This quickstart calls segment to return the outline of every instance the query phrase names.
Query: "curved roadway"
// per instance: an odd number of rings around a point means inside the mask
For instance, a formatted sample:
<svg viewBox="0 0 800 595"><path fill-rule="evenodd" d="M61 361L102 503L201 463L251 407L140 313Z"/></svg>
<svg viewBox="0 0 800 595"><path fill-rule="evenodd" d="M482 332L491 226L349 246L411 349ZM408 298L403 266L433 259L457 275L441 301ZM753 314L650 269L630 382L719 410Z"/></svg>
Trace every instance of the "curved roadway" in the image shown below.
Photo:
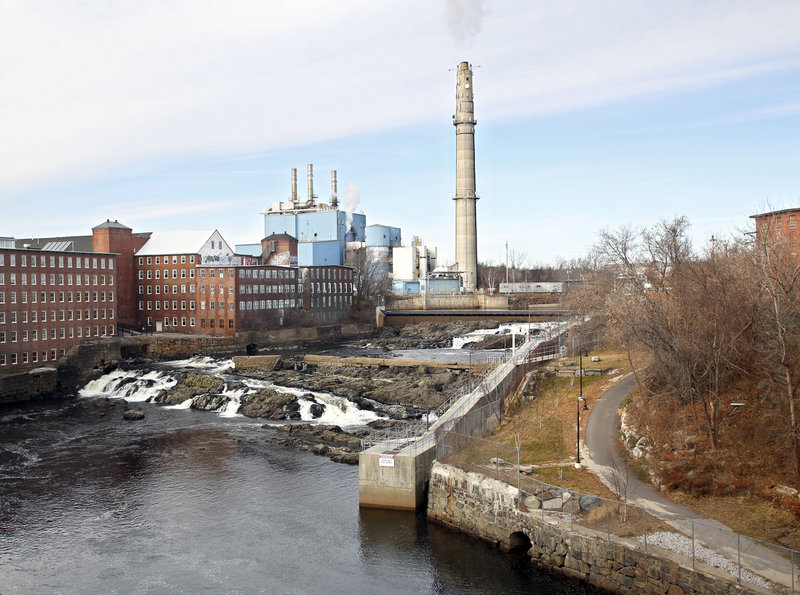
<svg viewBox="0 0 800 595"><path fill-rule="evenodd" d="M626 474L624 459L618 451L617 441L620 425L619 409L626 396L631 393L636 384L634 375L630 375L620 380L597 400L588 418L585 434L585 450L589 452L584 461L589 469L601 478L610 488L614 489L614 462L618 461L617 467L623 477L627 474L627 487L621 496L626 496L627 501L647 508L652 513L688 536L694 535L698 541L736 563L738 557L737 544L742 548L741 558L742 566L760 575L787 586L791 586L791 562L745 537L739 542L736 534L721 523L704 517L696 512L668 500L652 487L638 478L632 471Z"/></svg>

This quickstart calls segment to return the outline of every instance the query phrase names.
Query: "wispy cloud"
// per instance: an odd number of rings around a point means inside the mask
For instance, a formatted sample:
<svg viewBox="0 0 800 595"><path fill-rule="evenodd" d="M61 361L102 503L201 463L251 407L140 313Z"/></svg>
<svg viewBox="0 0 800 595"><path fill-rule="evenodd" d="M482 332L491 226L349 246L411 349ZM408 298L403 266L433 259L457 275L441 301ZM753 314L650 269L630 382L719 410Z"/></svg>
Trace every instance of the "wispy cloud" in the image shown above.
<svg viewBox="0 0 800 595"><path fill-rule="evenodd" d="M751 75L772 68L784 68L800 55L800 42L795 25L800 19L800 4L793 2L676 2L668 4L631 2L507 2L487 8L483 2L446 0L432 12L428 2L378 3L363 1L270 2L238 0L222 3L184 0L111 3L102 0L5 3L0 6L0 194L68 178L91 176L125 165L161 158L194 158L272 150L438 118L452 110L452 81L446 69L465 58L483 66L476 91L480 101L479 114L510 118L574 109L651 94L680 91Z"/></svg>

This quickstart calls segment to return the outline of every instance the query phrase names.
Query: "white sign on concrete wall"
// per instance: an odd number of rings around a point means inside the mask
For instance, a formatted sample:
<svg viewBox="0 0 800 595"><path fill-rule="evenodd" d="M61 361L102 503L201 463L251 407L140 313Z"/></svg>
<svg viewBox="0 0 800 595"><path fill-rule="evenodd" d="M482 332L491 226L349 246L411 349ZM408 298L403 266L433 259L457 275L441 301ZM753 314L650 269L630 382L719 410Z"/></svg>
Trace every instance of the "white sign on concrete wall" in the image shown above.
<svg viewBox="0 0 800 595"><path fill-rule="evenodd" d="M394 467L394 455L388 454L379 454L379 467Z"/></svg>

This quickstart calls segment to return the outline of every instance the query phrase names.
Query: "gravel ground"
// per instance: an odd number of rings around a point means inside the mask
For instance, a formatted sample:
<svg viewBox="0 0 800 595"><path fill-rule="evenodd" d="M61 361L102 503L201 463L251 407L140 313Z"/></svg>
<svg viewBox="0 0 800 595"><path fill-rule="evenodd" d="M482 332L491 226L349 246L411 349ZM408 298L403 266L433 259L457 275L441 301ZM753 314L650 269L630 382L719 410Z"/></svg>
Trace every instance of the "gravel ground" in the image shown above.
<svg viewBox="0 0 800 595"><path fill-rule="evenodd" d="M669 532L656 532L647 535L647 543L672 551L690 558L692 557L692 540L680 534ZM696 559L718 568L738 578L738 565L714 551L696 543L694 554ZM764 579L750 572L743 569L741 575L742 581L750 583L766 589L771 589L770 583ZM644 542L644 537L640 536L638 540Z"/></svg>

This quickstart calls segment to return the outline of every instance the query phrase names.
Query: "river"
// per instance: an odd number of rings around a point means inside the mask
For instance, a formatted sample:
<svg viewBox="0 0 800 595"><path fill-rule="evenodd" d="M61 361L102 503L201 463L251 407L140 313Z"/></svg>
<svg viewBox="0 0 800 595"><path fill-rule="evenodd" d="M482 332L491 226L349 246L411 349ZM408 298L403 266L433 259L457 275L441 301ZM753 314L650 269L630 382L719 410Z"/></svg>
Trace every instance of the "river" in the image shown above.
<svg viewBox="0 0 800 595"><path fill-rule="evenodd" d="M0 593L422 593L589 593L595 591L535 569L526 558L498 553L488 544L425 522L423 515L358 509L358 469L266 440L272 430L246 417L141 403L147 417L141 421L123 421L121 407L99 409L90 396L0 409Z"/></svg>

